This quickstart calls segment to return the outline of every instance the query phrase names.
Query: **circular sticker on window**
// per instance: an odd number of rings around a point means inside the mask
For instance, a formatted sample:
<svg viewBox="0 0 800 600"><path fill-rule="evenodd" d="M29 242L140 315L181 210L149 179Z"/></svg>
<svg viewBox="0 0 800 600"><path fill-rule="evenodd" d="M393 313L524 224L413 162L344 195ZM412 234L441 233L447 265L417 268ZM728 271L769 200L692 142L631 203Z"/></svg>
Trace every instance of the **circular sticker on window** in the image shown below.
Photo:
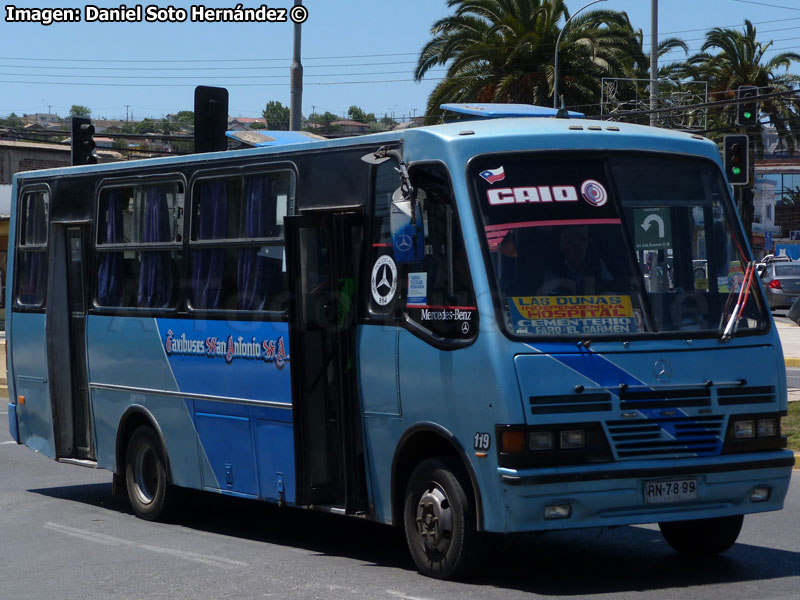
<svg viewBox="0 0 800 600"><path fill-rule="evenodd" d="M389 255L383 255L377 259L372 269L371 282L371 288L372 296L376 303L381 306L387 305L394 297L397 286L397 269L394 261Z"/></svg>
<svg viewBox="0 0 800 600"><path fill-rule="evenodd" d="M586 201L593 206L599 207L605 205L608 199L608 196L606 191L602 184L595 180L585 180L581 187L581 194Z"/></svg>

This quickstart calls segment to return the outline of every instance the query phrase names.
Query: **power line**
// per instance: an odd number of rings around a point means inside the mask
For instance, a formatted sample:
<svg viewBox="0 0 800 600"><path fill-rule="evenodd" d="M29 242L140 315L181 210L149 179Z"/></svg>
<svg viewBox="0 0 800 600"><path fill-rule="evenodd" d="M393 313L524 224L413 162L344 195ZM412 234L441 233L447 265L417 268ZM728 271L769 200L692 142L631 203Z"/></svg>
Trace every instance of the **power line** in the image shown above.
<svg viewBox="0 0 800 600"><path fill-rule="evenodd" d="M732 0L735 2L758 5L789 10L800 10L800 8L792 7L782 6L761 2L750 0Z"/></svg>

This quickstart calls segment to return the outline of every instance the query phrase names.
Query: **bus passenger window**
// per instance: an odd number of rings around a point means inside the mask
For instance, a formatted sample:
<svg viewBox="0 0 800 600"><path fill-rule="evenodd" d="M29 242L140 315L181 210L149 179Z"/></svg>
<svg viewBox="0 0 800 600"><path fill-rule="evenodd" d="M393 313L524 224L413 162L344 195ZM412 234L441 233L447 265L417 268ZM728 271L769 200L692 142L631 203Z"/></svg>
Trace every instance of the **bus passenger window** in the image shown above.
<svg viewBox="0 0 800 600"><path fill-rule="evenodd" d="M181 184L162 182L143 185L110 187L100 191L97 238L98 264L96 301L99 306L123 307L167 308L176 306L179 277L180 251L184 192Z"/></svg>
<svg viewBox="0 0 800 600"><path fill-rule="evenodd" d="M270 173L199 179L193 187L192 211L190 307L197 310L285 311L288 297L284 251L283 219L292 209L294 197L294 178L287 170Z"/></svg>
<svg viewBox="0 0 800 600"><path fill-rule="evenodd" d="M18 257L16 269L17 299L18 304L31 307L40 307L44 304L47 276L47 235L49 196L47 192L41 191L35 191L22 195L20 211L20 227L18 237Z"/></svg>

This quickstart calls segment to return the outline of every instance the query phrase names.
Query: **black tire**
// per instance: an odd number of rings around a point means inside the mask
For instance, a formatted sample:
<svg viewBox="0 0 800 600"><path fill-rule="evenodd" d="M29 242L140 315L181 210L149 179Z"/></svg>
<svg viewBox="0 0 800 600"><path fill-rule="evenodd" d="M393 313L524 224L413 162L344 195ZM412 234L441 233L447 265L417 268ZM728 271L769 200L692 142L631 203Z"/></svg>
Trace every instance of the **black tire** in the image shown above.
<svg viewBox="0 0 800 600"><path fill-rule="evenodd" d="M736 542L743 523L743 515L735 515L726 517L684 521L658 523L661 532L668 544L675 550L681 554L694 557L711 556L719 554L727 550Z"/></svg>
<svg viewBox="0 0 800 600"><path fill-rule="evenodd" d="M407 542L412 556L420 572L428 576L440 579L450 579L461 578L472 569L480 555L475 515L467 494L468 486L455 473L461 473L460 465L457 461L446 458L425 460L416 467L411 476L406 491L404 506L404 524Z"/></svg>
<svg viewBox="0 0 800 600"><path fill-rule="evenodd" d="M151 521L166 519L170 515L177 496L176 488L170 487L164 452L158 436L150 426L139 426L132 434L128 444L125 463L125 477L128 496L135 514L140 518Z"/></svg>

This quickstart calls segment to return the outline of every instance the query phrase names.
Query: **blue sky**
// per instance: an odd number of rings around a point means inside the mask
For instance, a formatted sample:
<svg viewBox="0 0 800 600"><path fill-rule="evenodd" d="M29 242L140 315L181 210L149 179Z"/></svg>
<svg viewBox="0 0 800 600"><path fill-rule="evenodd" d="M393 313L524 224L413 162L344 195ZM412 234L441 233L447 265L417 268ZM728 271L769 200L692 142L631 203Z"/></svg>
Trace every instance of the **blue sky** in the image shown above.
<svg viewBox="0 0 800 600"><path fill-rule="evenodd" d="M6 22L5 2L0 27L0 116L49 111L65 116L73 103L91 107L93 118L157 118L181 110L192 110L194 85L223 85L230 90L230 115L258 117L269 99L289 105L289 69L292 52L293 23L155 23L64 23L48 25ZM376 115L391 114L398 118L424 114L426 100L442 71L433 71L419 84L411 76L420 49L429 38L431 24L449 13L445 0L304 0L309 14L302 31L304 78L303 111L344 113L353 103ZM695 52L701 46L704 32L711 28L741 26L745 17L757 24L760 41L775 40L774 49L800 51L800 7L795 0L659 0L659 37L681 36ZM593 7L626 11L634 26L650 36L650 0L608 0ZM69 7L84 10L85 0L60 2L15 2L19 8ZM208 0L206 7L233 8L236 1ZM294 0L276 0L270 7L291 9ZM571 10L577 10L590 0L567 1ZM122 2L96 2L97 7L118 7ZM260 7L260 2L244 0L244 7ZM191 3L173 1L171 5L188 9ZM152 2L159 7L169 7L170 1Z"/></svg>

